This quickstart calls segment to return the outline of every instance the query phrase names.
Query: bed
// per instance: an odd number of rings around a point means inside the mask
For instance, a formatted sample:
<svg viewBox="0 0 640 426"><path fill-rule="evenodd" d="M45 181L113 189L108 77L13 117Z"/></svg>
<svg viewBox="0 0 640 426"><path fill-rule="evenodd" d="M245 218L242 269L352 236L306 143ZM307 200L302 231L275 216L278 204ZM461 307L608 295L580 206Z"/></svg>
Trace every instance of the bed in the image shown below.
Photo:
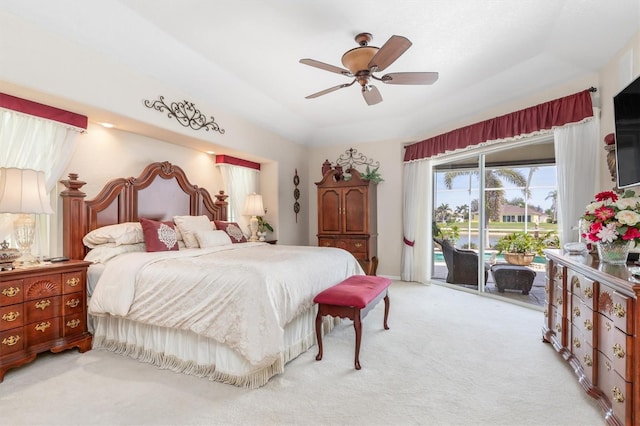
<svg viewBox="0 0 640 426"><path fill-rule="evenodd" d="M334 248L272 245L258 242L234 242L234 234L227 220L227 195L219 191L214 202L207 190L190 183L182 169L168 162L149 164L137 178L120 178L109 181L93 200L86 200L81 188L85 183L72 173L63 183L66 188L61 194L63 209L63 250L66 257L93 261L88 273L89 310L94 349L104 349L120 353L165 369L244 387L256 388L266 384L271 377L284 372L285 364L315 344L315 294L351 276L364 273L357 260L347 251ZM153 239L146 231L152 222L161 236L160 227L175 225L176 233L168 233L173 250L148 251ZM323 325L325 333L341 320L327 317ZM183 225L197 222L201 228L195 232Z"/></svg>

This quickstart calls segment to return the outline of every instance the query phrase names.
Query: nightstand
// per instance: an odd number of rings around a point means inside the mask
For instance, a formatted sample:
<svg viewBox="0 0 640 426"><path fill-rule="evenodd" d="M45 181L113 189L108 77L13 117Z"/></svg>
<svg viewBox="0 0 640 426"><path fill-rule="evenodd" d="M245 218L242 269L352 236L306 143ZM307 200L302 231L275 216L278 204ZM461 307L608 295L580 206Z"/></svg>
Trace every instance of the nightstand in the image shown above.
<svg viewBox="0 0 640 426"><path fill-rule="evenodd" d="M78 260L70 260L65 262L46 264L33 267L19 268L7 271L0 271L0 381L1 383L7 370L33 361L38 353L50 351L55 353L78 346L81 353L90 350L92 337L87 328L86 287L87 268L92 263Z"/></svg>

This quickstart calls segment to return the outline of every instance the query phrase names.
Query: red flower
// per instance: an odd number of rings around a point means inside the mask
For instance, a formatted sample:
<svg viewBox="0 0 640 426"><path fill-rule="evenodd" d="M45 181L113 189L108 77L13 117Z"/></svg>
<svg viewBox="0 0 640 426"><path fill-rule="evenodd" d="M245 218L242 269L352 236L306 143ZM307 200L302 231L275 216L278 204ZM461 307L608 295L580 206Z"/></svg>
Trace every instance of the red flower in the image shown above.
<svg viewBox="0 0 640 426"><path fill-rule="evenodd" d="M595 222L593 223L592 223L589 230L588 237L591 241L597 242L601 240L600 239L597 235L597 233L601 230L603 226L601 222Z"/></svg>
<svg viewBox="0 0 640 426"><path fill-rule="evenodd" d="M615 192L611 191L605 191L599 193L595 195L596 201L604 201L608 199L612 200L614 202L618 200L618 196Z"/></svg>
<svg viewBox="0 0 640 426"><path fill-rule="evenodd" d="M640 238L640 230L634 227L629 227L625 233L622 237L623 240L632 240Z"/></svg>
<svg viewBox="0 0 640 426"><path fill-rule="evenodd" d="M597 219L604 222L614 217L616 213L614 209L610 207L604 206L601 207L595 210L594 215Z"/></svg>

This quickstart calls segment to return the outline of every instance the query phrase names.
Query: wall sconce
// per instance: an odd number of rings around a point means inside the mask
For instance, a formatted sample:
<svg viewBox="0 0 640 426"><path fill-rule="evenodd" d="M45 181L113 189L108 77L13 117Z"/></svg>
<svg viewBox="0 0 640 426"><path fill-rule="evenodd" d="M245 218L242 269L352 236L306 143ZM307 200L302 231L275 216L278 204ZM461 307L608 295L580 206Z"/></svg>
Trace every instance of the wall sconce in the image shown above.
<svg viewBox="0 0 640 426"><path fill-rule="evenodd" d="M264 214L264 210L262 196L258 194L253 193L253 194L248 195L245 202L244 215L252 216L250 220L249 225L252 234L248 241L258 241L257 230L258 232L258 221L257 216L261 216Z"/></svg>
<svg viewBox="0 0 640 426"><path fill-rule="evenodd" d="M39 263L38 259L30 253L34 241L35 233L35 220L33 214L54 214L49 202L49 198L45 188L44 172L30 169L10 168L0 168L0 213L20 214L13 224L14 236L21 255L13 264L17 266L27 266Z"/></svg>

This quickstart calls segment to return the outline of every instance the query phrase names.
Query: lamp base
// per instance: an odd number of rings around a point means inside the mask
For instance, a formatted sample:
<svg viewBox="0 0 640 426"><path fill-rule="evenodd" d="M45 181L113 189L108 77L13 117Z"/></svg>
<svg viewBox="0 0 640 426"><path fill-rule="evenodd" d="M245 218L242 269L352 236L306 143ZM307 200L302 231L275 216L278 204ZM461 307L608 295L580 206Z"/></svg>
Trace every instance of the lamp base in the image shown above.
<svg viewBox="0 0 640 426"><path fill-rule="evenodd" d="M258 240L257 232L258 230L258 220L256 216L252 216L249 222L249 227L251 231L252 235L250 237L248 241L253 242L259 241Z"/></svg>
<svg viewBox="0 0 640 426"><path fill-rule="evenodd" d="M24 254L19 258L14 261L13 264L14 267L24 267L33 266L37 265L41 263L38 258L37 258L30 253L25 253L27 254Z"/></svg>
<svg viewBox="0 0 640 426"><path fill-rule="evenodd" d="M18 218L14 221L13 226L14 234L18 248L19 248L21 255L18 259L14 260L13 265L16 267L34 266L40 263L38 259L33 255L31 253L31 247L34 241L35 235L35 220L30 214L20 214Z"/></svg>

